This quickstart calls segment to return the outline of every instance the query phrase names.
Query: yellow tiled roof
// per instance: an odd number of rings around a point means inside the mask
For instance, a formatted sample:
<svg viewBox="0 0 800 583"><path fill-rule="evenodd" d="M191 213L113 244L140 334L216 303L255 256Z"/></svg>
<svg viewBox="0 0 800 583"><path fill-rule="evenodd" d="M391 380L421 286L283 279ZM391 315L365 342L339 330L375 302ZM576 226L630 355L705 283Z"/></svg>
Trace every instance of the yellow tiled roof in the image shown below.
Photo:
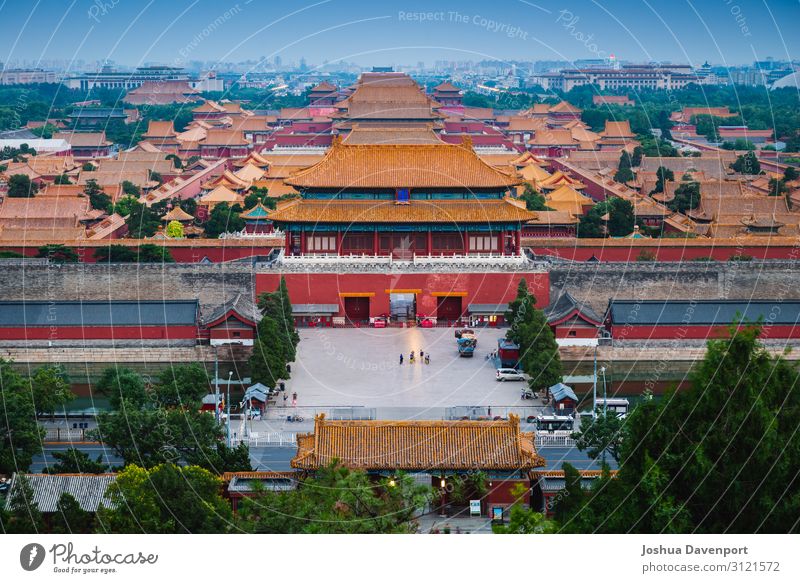
<svg viewBox="0 0 800 583"><path fill-rule="evenodd" d="M324 415L316 416L314 433L297 435L298 451L290 464L295 469L316 469L337 460L347 467L368 470L442 471L453 470L528 470L545 465L545 461L536 451L533 434L520 432L518 417L512 414L508 420L488 421L342 421L326 420Z"/></svg>
<svg viewBox="0 0 800 583"><path fill-rule="evenodd" d="M482 161L471 148L460 145L441 144L419 145L351 145L335 140L325 157L317 164L286 179L287 184L303 188L423 188L430 187L467 189L472 188L505 188L518 184L519 180L499 171Z"/></svg>
<svg viewBox="0 0 800 583"><path fill-rule="evenodd" d="M525 222L533 218L534 214L508 200L503 199L483 200L415 200L407 204L398 204L393 201L383 200L332 200L305 199L295 200L281 206L270 214L270 219L278 222L301 223L445 223L453 224L466 223L509 222Z"/></svg>

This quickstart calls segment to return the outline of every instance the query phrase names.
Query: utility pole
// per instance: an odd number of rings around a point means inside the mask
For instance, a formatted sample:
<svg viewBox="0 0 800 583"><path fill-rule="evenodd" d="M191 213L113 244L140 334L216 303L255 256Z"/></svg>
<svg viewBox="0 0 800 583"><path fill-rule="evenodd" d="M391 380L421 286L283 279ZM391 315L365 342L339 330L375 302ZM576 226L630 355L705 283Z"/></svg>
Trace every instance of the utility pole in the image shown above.
<svg viewBox="0 0 800 583"><path fill-rule="evenodd" d="M604 398L603 407L603 412L604 422L607 418L607 407L606 388L605 365L600 370L603 377L603 400ZM604 467L606 463L606 452L607 446L603 448L602 457L602 463Z"/></svg>
<svg viewBox="0 0 800 583"><path fill-rule="evenodd" d="M215 380L214 378L215 390L215 402L214 406L215 410L215 418L218 425L220 421L220 408L219 379L218 354L218 348L216 345L214 348L215 361L214 370Z"/></svg>
<svg viewBox="0 0 800 583"><path fill-rule="evenodd" d="M594 352L594 358L593 389L593 402L592 415L593 421L596 421L596 413L597 405L596 407L597 391L597 345L595 345Z"/></svg>
<svg viewBox="0 0 800 583"><path fill-rule="evenodd" d="M233 371L229 371L227 387L226 410L227 408L227 445L229 449L231 446L231 427L230 404L230 389Z"/></svg>

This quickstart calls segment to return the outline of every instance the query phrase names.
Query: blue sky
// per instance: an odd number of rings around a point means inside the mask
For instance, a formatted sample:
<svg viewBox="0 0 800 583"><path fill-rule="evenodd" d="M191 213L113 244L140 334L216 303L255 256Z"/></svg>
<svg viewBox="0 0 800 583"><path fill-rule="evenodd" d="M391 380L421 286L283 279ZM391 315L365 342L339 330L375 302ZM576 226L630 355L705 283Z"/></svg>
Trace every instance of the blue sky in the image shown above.
<svg viewBox="0 0 800 583"><path fill-rule="evenodd" d="M127 66L152 62L176 64L192 60L228 62L280 55L286 64L304 57L311 64L344 59L366 65L431 63L437 59L458 60L504 59L534 60L595 58L612 55L631 61L666 60L699 64L707 59L713 63L734 65L768 57L783 59L798 57L800 37L796 32L800 6L797 1L715 0L607 0L603 1L567 0L558 3L535 0L456 1L446 0L357 1L351 0L237 0L70 0L0 0L0 61L55 59L94 61L108 59Z"/></svg>

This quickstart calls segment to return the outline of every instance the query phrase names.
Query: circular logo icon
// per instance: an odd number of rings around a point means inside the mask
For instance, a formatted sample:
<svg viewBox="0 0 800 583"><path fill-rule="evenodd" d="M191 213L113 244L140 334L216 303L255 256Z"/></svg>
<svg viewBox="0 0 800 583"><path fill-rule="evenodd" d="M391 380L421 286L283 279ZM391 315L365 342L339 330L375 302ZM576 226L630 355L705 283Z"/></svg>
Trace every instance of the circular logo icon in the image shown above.
<svg viewBox="0 0 800 583"><path fill-rule="evenodd" d="M46 553L44 548L41 544L35 543L30 543L23 547L20 553L20 563L23 569L27 571L33 571L39 568L42 564L45 558Z"/></svg>

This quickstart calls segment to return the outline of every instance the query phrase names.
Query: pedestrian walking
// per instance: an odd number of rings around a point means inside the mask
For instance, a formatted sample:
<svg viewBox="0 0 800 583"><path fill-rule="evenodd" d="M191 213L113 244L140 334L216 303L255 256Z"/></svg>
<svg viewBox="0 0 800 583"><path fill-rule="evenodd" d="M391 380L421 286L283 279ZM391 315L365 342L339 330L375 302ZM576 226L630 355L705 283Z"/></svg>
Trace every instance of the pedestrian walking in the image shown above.
<svg viewBox="0 0 800 583"><path fill-rule="evenodd" d="M424 361L426 365L429 365L430 363L430 359L429 354L427 355L425 355L425 357Z"/></svg>
<svg viewBox="0 0 800 583"><path fill-rule="evenodd" d="M283 396L283 406L286 407L288 398L288 396L284 391Z"/></svg>
<svg viewBox="0 0 800 583"><path fill-rule="evenodd" d="M293 392L292 397L292 406L295 407L296 407L297 401L297 393L295 392Z"/></svg>
<svg viewBox="0 0 800 583"><path fill-rule="evenodd" d="M425 354L423 350L420 350L420 358L423 359L424 359Z"/></svg>
<svg viewBox="0 0 800 583"><path fill-rule="evenodd" d="M402 353L401 352L399 359L399 364L402 365L404 360L404 357Z"/></svg>

